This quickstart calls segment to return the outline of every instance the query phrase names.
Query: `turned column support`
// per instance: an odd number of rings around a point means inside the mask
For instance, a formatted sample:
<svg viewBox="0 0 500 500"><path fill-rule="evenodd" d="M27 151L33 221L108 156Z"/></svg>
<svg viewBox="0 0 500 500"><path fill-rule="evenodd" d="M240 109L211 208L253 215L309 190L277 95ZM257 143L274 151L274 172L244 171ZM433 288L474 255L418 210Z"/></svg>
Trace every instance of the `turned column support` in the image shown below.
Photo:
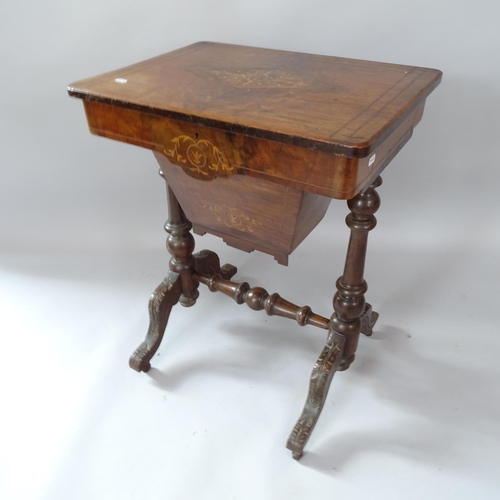
<svg viewBox="0 0 500 500"><path fill-rule="evenodd" d="M339 370L344 370L348 368L354 359L360 333L362 329L362 318L367 312L364 294L367 290L367 284L363 278L368 237L368 233L375 227L377 222L374 215L380 206L380 198L375 189L382 184L382 179L378 176L368 189L348 201L348 206L351 211L346 218L346 223L351 232L343 275L336 282L337 291L333 299L334 313L331 318L331 329L346 338L344 350ZM376 313L370 312L370 319L376 320Z"/></svg>
<svg viewBox="0 0 500 500"><path fill-rule="evenodd" d="M304 447L314 428L324 405L330 384L336 371L347 369L353 361L360 333L371 335L372 328L378 316L365 301L364 295L367 290L367 284L363 278L368 234L376 225L374 214L380 206L380 199L375 190L382 182L379 176L367 190L347 202L351 212L346 218L346 222L351 232L343 275L336 282L337 291L333 299L334 312L328 324L329 332L326 344L311 373L308 395L303 410L288 439L287 446L296 460L302 456Z"/></svg>
<svg viewBox="0 0 500 500"><path fill-rule="evenodd" d="M171 257L169 265L171 271L180 275L182 287L182 293L179 300L180 304L186 307L192 306L196 301L199 295L198 288L198 282L192 278L195 267L195 260L193 256L193 252L195 245L194 237L191 232L192 225L185 215L172 189L167 184L167 200L168 204L169 218L165 225L165 229L168 234L166 245ZM161 170L159 174L163 177Z"/></svg>

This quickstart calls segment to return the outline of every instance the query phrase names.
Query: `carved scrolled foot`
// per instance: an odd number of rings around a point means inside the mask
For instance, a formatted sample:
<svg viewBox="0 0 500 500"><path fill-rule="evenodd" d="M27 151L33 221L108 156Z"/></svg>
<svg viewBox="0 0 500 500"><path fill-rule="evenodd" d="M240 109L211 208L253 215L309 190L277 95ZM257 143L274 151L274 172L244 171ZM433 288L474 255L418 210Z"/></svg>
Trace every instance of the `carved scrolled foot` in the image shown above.
<svg viewBox="0 0 500 500"><path fill-rule="evenodd" d="M373 311L371 305L367 303L362 314L360 319L361 321L361 333L367 336L371 336L373 328L379 316L377 312Z"/></svg>
<svg viewBox="0 0 500 500"><path fill-rule="evenodd" d="M229 280L237 273L237 267L231 264L227 263L222 266L221 267L221 275L224 279Z"/></svg>
<svg viewBox="0 0 500 500"><path fill-rule="evenodd" d="M294 459L299 459L302 455L304 447L312 432L321 412L334 374L337 369L343 354L345 342L346 338L330 330L326 344L321 354L316 362L312 371L307 399L303 411L289 437L286 446L291 451Z"/></svg>
<svg viewBox="0 0 500 500"><path fill-rule="evenodd" d="M143 371L146 372L150 369L150 361L159 347L165 330L172 307L177 303L182 292L181 278L178 274L170 272L162 282L155 290L151 296L149 303L149 308L150 322L148 331L144 340L134 352L128 361L131 368L139 372Z"/></svg>
<svg viewBox="0 0 500 500"><path fill-rule="evenodd" d="M195 254L194 253L195 262L194 267L196 272L201 275L206 276L220 275L224 279L229 280L236 274L237 268L230 264L226 264L220 267L220 260L218 256L215 252L208 250L203 250Z"/></svg>

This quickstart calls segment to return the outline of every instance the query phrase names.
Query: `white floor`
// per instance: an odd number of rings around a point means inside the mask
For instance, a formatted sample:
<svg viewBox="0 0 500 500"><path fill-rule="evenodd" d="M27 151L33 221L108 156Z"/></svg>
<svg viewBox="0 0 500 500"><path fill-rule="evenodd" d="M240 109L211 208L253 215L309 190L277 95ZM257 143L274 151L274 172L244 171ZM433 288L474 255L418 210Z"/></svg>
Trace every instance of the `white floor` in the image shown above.
<svg viewBox="0 0 500 500"><path fill-rule="evenodd" d="M2 499L207 499L369 498L400 499L499 498L500 442L499 351L498 256L487 246L474 255L465 245L392 247L383 240L390 228L381 221L388 211L379 215L379 227L371 234L367 267L368 299L381 314L372 338L362 338L353 367L335 376L323 413L300 461L294 461L284 445L305 400L310 371L324 344L324 332L256 312L203 288L198 302L191 310L175 306L165 338L149 374L139 374L128 368L128 358L147 330L147 297L161 279L168 259L161 245L154 249L135 245L133 251L115 251L4 255L0 269L1 293L0 301L4 347L1 379L2 409L0 489ZM209 235L197 240L198 249L211 247L240 268L236 278L277 292L300 305L310 304L317 313L329 316L335 279L342 269L347 230L338 216L345 206L340 203L292 256L288 269L262 254L247 254L231 249Z"/></svg>

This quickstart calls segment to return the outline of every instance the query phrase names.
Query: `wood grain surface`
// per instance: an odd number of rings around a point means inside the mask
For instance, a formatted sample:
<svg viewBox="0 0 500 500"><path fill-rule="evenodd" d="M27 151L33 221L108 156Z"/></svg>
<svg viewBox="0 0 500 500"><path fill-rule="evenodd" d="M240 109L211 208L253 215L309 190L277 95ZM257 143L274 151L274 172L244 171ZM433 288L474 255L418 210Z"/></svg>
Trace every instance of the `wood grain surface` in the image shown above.
<svg viewBox="0 0 500 500"><path fill-rule="evenodd" d="M353 158L365 158L394 131L409 113L422 102L439 83L442 74L438 70L416 67L206 42L200 42L134 65L71 84L68 89L70 95L220 129Z"/></svg>

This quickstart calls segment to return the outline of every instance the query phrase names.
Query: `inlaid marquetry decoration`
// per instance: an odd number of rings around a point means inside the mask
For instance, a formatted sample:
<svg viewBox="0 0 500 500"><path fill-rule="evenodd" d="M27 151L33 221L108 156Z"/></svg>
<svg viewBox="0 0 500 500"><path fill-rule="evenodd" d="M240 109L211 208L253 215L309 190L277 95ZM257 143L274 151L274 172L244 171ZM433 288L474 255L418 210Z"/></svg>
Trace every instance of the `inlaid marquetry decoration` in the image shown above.
<svg viewBox="0 0 500 500"><path fill-rule="evenodd" d="M209 204L202 207L210 212L215 220L224 224L228 227L236 229L240 231L250 233L254 232L255 228L259 227L263 224L253 219L248 215L236 208L225 205Z"/></svg>
<svg viewBox="0 0 500 500"><path fill-rule="evenodd" d="M299 77L289 72L279 68L270 69L262 68L232 69L227 69L221 68L219 69L210 69L206 71L209 75L224 83L235 87L252 88L298 88L307 86L307 84Z"/></svg>
<svg viewBox="0 0 500 500"><path fill-rule="evenodd" d="M209 141L205 139L196 140L187 135L181 135L171 139L171 149L165 148L164 153L169 159L171 163L181 166L186 173L198 179L210 180L216 177L224 177L236 173L234 168L227 159L223 152Z"/></svg>

